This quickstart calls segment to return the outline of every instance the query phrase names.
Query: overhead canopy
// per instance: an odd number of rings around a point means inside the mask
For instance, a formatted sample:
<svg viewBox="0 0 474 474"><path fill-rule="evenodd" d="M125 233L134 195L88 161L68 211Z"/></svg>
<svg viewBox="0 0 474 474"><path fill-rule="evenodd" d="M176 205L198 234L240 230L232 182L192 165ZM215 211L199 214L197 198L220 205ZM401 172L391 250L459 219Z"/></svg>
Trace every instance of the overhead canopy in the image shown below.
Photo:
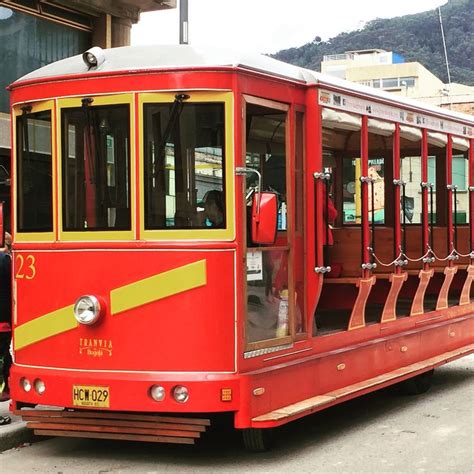
<svg viewBox="0 0 474 474"><path fill-rule="evenodd" d="M357 131L361 129L361 117L357 115L337 111L332 109L324 108L322 110L323 127L328 128L334 129L339 129L351 131Z"/></svg>
<svg viewBox="0 0 474 474"><path fill-rule="evenodd" d="M470 144L469 140L455 136L452 136L452 148L456 150L462 151L466 151L470 149Z"/></svg>
<svg viewBox="0 0 474 474"><path fill-rule="evenodd" d="M417 128L404 125L400 125L400 137L413 142L420 141L422 138L422 134L421 130Z"/></svg>
<svg viewBox="0 0 474 474"><path fill-rule="evenodd" d="M427 134L428 142L431 145L443 148L447 145L448 139L447 135L445 134L433 132L429 131Z"/></svg>
<svg viewBox="0 0 474 474"><path fill-rule="evenodd" d="M394 133L395 129L395 124L388 122L380 120L369 118L368 121L368 129L369 133L385 136L390 136Z"/></svg>

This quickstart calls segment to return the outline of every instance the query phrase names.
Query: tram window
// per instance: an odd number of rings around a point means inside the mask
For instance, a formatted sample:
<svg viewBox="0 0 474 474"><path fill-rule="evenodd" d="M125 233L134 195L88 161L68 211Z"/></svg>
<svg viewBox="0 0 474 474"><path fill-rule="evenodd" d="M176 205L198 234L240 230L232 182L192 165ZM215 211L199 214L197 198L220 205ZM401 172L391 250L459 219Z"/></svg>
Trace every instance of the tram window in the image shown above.
<svg viewBox="0 0 474 474"><path fill-rule="evenodd" d="M400 178L406 183L405 190L405 198L401 197L401 209L405 216L405 222L408 224L420 224L422 221L422 197L420 185L422 181L421 137L421 131L406 126L406 130L401 127L400 136Z"/></svg>
<svg viewBox="0 0 474 474"><path fill-rule="evenodd" d="M322 112L323 127L322 131L323 151L323 165L326 171L330 171L333 177L334 186L332 191L336 193L333 198L336 207L340 211L337 221L346 224L361 224L361 197L360 193L361 153L360 149L361 137L361 119L359 115L340 112L323 107ZM337 164L341 169L335 168Z"/></svg>
<svg viewBox="0 0 474 474"><path fill-rule="evenodd" d="M145 148L145 229L175 229L226 228L225 181L225 152L224 103L184 103L179 111L173 103L144 104Z"/></svg>
<svg viewBox="0 0 474 474"><path fill-rule="evenodd" d="M374 219L374 224L391 224L393 221L393 214L392 210L393 206L389 205L393 197L393 186L386 186L386 180L391 183L393 155L393 133L396 127L391 123L374 119L368 119L368 126L369 131L368 136L369 153L368 160L368 176L374 181L368 186L369 214L368 218L370 223Z"/></svg>
<svg viewBox="0 0 474 474"><path fill-rule="evenodd" d="M427 136L428 140L428 182L433 184L433 201L429 196L428 201L428 222L433 222L433 224L444 224L446 220L445 204L447 196L445 190L446 167L447 141L447 136L443 134L428 132ZM430 194L430 189L427 194Z"/></svg>
<svg viewBox="0 0 474 474"><path fill-rule="evenodd" d="M131 228L130 203L130 152L129 119L130 111L128 105L99 106L85 105L81 107L62 109L62 177L63 199L63 229L69 231L127 230Z"/></svg>
<svg viewBox="0 0 474 474"><path fill-rule="evenodd" d="M361 161L359 148L360 140L360 131L349 132L346 138L348 146L345 150L342 150L342 190L343 212L342 214L343 224L361 224L361 188L360 184L361 168Z"/></svg>
<svg viewBox="0 0 474 474"><path fill-rule="evenodd" d="M459 152L453 149L452 170L452 184L457 185L456 196L456 220L457 224L465 224L469 222L469 202L468 183L468 165L467 154L459 154ZM453 205L453 220L455 210Z"/></svg>
<svg viewBox="0 0 474 474"><path fill-rule="evenodd" d="M52 177L51 114L50 110L36 113L25 113L17 117L16 121L17 139L17 169L18 191L17 227L19 232L45 232L52 231Z"/></svg>

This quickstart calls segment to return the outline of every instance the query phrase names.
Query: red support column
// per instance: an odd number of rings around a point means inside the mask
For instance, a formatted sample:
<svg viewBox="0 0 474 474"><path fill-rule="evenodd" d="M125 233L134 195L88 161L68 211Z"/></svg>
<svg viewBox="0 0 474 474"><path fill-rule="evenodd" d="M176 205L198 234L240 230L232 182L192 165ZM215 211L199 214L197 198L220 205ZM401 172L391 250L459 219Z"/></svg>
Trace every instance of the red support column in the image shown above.
<svg viewBox="0 0 474 474"><path fill-rule="evenodd" d="M428 250L430 240L429 239L429 204L428 187L422 185L422 213L423 217L422 222L422 241L423 243L422 254L425 254ZM422 136L422 183L428 183L428 133L426 129L422 129ZM424 263L423 267L425 270L429 268L429 264Z"/></svg>
<svg viewBox="0 0 474 474"><path fill-rule="evenodd" d="M469 184L469 212L470 234L470 251L473 252L474 242L474 192L470 190L474 187L474 139L470 139L470 146L468 154ZM471 257L471 263L474 263L474 259Z"/></svg>
<svg viewBox="0 0 474 474"><path fill-rule="evenodd" d="M305 154L306 158L305 170L306 178L306 230L307 240L306 244L307 260L306 271L307 283L306 300L308 317L307 326L309 332L312 325L312 320L320 294L323 277L315 272L315 266L323 266L323 248L322 244L323 238L323 183L318 179L315 187L314 172L322 172L322 125L321 108L318 101L318 90L315 86L307 90L306 99L306 150Z"/></svg>
<svg viewBox="0 0 474 474"><path fill-rule="evenodd" d="M362 263L370 263L370 254L368 248L370 244L369 206L369 183L366 181L361 183L361 198L362 202L361 211L361 228L362 236L361 234L362 249L361 253L362 259ZM361 139L361 178L368 178L368 156L369 152L368 141L368 117L364 115L362 116ZM371 274L369 270L364 269L362 274L366 279Z"/></svg>
<svg viewBox="0 0 474 474"><path fill-rule="evenodd" d="M450 134L448 134L448 139L446 153L446 182L448 186L447 193L447 254L451 253L454 248L454 239L453 216L453 207L452 174L452 138ZM449 266L453 266L453 261L449 259Z"/></svg>
<svg viewBox="0 0 474 474"><path fill-rule="evenodd" d="M395 253L394 258L396 258L399 254L402 242L401 223L401 186L397 184L394 188L393 198L394 200L394 219L393 223L394 227L394 243ZM400 181L400 127L398 123L396 123L393 139L393 181ZM401 273L401 267L397 265L395 268L395 273Z"/></svg>

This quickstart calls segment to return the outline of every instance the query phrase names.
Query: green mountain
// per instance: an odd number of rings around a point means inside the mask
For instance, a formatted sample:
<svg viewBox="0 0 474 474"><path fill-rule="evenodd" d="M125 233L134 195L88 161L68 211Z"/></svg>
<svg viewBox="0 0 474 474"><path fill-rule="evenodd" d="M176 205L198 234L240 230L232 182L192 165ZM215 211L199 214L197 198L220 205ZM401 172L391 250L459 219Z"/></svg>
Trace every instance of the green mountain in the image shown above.
<svg viewBox="0 0 474 474"><path fill-rule="evenodd" d="M277 52L272 57L297 65L319 71L323 55L342 53L353 50L374 49L382 49L395 52L403 56L407 62L416 61L422 64L444 82L448 83L438 9L389 19L376 19L367 23L362 29L339 35L323 42L318 35L314 41L297 48L291 48ZM449 63L452 82L474 85L474 0L450 0L441 9Z"/></svg>

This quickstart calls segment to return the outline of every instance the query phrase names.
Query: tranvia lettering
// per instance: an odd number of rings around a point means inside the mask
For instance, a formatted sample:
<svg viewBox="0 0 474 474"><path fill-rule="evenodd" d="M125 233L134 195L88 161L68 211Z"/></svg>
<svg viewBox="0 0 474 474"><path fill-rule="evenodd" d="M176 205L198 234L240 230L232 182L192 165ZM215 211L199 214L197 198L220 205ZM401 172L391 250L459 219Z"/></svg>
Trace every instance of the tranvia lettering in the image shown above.
<svg viewBox="0 0 474 474"><path fill-rule="evenodd" d="M80 338L79 343L79 354L85 354L92 357L102 357L106 353L110 356L112 356L112 339L104 339Z"/></svg>

